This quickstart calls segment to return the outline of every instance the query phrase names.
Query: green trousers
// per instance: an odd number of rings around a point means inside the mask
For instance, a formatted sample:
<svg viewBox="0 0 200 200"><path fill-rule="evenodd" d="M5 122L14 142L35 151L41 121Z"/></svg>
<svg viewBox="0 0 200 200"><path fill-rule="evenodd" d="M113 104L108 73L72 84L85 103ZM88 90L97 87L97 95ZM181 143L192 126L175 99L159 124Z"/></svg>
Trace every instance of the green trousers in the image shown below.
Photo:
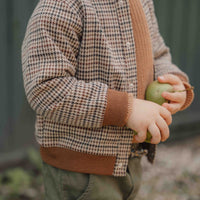
<svg viewBox="0 0 200 200"><path fill-rule="evenodd" d="M141 180L142 172L141 161L141 157L134 157L129 159L127 171L125 177L117 177L100 175L88 174L72 172L56 168L43 162L43 174L45 194L45 200L133 200L137 194L139 189Z"/></svg>

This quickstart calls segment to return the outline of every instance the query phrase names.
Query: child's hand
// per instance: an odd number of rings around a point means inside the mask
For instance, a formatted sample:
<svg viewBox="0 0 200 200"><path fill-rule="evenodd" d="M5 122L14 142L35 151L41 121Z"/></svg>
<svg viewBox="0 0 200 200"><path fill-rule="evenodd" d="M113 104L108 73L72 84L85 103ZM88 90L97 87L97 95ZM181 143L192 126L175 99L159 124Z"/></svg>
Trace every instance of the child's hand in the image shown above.
<svg viewBox="0 0 200 200"><path fill-rule="evenodd" d="M162 95L164 98L170 101L169 103L163 103L165 104L161 105L171 112L171 114L174 114L179 111L184 104L186 100L186 91L182 92L176 92L172 93L168 92L163 92ZM185 88L181 80L178 76L171 74L166 74L157 78L160 83L168 83L172 85L175 91L176 90L184 90Z"/></svg>
<svg viewBox="0 0 200 200"><path fill-rule="evenodd" d="M132 111L126 125L130 128L138 133L138 134L134 136L133 142L136 143L141 143L145 141L147 131L148 129L152 136L151 143L153 144L157 144L161 141L165 141L169 136L169 130L168 125L170 125L172 121L171 113L165 108L155 103L148 101L139 99L135 99L134 98Z"/></svg>

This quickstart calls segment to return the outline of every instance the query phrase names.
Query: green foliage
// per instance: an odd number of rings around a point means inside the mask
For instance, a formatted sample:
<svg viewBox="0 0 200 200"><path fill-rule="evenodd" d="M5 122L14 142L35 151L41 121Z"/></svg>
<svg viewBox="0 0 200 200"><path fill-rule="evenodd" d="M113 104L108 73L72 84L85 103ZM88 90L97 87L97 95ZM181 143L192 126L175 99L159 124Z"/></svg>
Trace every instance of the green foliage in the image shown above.
<svg viewBox="0 0 200 200"><path fill-rule="evenodd" d="M11 194L15 194L22 193L29 187L30 187L31 183L31 177L26 171L21 168L17 167L17 168L7 170L5 173L4 178L6 180L4 186L9 190Z"/></svg>
<svg viewBox="0 0 200 200"><path fill-rule="evenodd" d="M19 167L16 168L10 169L9 169L4 172L1 176L1 180L0 184L1 186L1 190L0 190L3 195L3 196L7 197L9 196L14 198L15 197L19 195L17 194L22 194L26 192L26 190L30 187L31 183L31 177L28 172L27 172L23 169Z"/></svg>
<svg viewBox="0 0 200 200"><path fill-rule="evenodd" d="M24 199L29 200L36 200L34 199L40 200L44 199L43 183L42 170L41 172L42 167L42 164L39 152L35 149L34 148L30 148L27 152L27 159L21 166L17 167L9 168L1 172L0 173L0 200L20 200Z"/></svg>

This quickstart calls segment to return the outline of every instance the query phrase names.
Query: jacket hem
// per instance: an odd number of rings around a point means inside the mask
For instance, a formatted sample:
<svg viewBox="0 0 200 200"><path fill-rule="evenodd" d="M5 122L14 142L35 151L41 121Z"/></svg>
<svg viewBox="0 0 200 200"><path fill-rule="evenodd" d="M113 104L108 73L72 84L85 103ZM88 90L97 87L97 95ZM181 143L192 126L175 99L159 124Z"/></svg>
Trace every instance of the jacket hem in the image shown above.
<svg viewBox="0 0 200 200"><path fill-rule="evenodd" d="M109 156L97 155L80 152L75 151L68 149L60 147L44 147L40 146L40 153L42 160L48 164L61 169L71 171L82 173L86 173L102 175L113 175L114 168L116 160L116 156Z"/></svg>

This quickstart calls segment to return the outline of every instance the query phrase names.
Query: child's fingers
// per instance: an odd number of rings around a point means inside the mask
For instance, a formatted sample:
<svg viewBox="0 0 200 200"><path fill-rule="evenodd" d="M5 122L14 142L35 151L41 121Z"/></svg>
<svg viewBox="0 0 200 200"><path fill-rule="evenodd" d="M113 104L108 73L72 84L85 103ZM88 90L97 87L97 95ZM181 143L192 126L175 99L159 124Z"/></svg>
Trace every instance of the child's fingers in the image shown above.
<svg viewBox="0 0 200 200"><path fill-rule="evenodd" d="M133 143L141 143L145 141L146 139L146 132L148 131L144 130L139 132L138 131L137 135L134 135L133 139Z"/></svg>
<svg viewBox="0 0 200 200"><path fill-rule="evenodd" d="M161 135L161 141L163 142L168 139L169 135L169 128L165 120L161 117L159 117L156 122L156 125L159 127Z"/></svg>
<svg viewBox="0 0 200 200"><path fill-rule="evenodd" d="M160 112L161 117L165 120L168 125L170 125L172 122L172 118L171 113L168 109L164 108L161 107Z"/></svg>
<svg viewBox="0 0 200 200"><path fill-rule="evenodd" d="M162 94L162 98L163 97L168 100L175 102L182 102L184 98L184 95L182 93L178 92L173 93L167 92L163 92Z"/></svg>
<svg viewBox="0 0 200 200"><path fill-rule="evenodd" d="M155 123L151 124L148 128L148 129L152 136L151 142L152 144L156 144L160 143L161 139L161 136L160 131L156 124Z"/></svg>
<svg viewBox="0 0 200 200"><path fill-rule="evenodd" d="M174 114L179 111L181 106L180 103L175 103L173 102L169 104L167 103L162 104L162 106L166 108L167 110L171 112L171 114Z"/></svg>
<svg viewBox="0 0 200 200"><path fill-rule="evenodd" d="M160 76L158 77L158 81L162 83L168 83L172 85L177 85L181 83L181 82L180 78L175 75L171 74L166 74L162 76Z"/></svg>

